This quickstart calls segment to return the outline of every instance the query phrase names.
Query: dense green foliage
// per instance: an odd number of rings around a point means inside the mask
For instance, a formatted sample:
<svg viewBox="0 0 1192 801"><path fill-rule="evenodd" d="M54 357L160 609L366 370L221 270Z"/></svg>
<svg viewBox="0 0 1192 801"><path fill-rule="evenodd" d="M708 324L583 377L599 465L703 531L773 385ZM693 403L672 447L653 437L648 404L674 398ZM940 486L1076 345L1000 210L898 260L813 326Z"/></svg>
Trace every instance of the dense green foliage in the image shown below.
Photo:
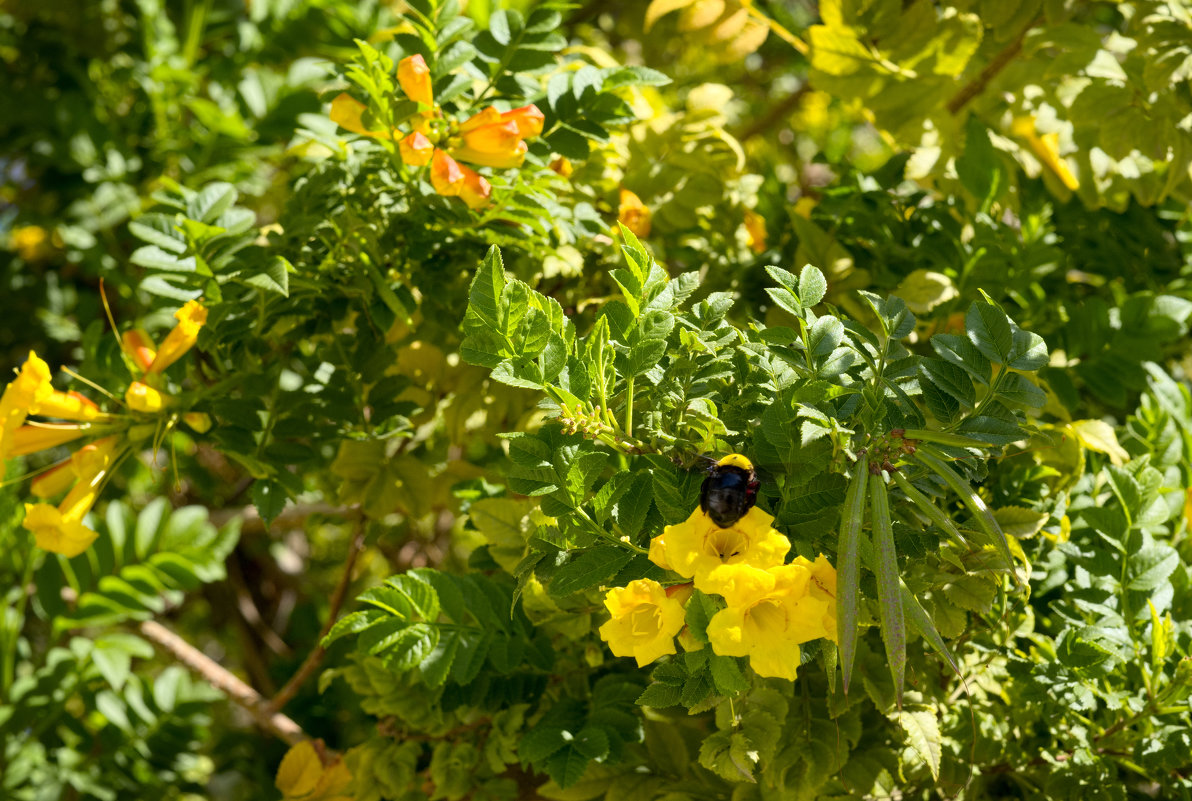
<svg viewBox="0 0 1192 801"><path fill-rule="evenodd" d="M99 536L77 556L52 551L25 509L78 443L10 452L0 502L0 794L10 799L586 799L1181 798L1192 796L1192 395L1188 384L1192 265L1192 11L1183 2L657 0L626 10L597 2L187 0L15 1L0 10L0 317L0 362L20 368L32 348L51 365L57 390L81 390L108 412L85 431L120 441L85 524ZM658 555L699 506L708 460L744 453L760 473L758 507L790 544L787 564L831 563L831 627L800 640L793 682L724 647L718 626L739 602ZM684 604L662 654L636 664L602 625L621 614L611 589L667 586L660 606ZM135 339L166 344L179 306L197 300L207 315L168 371L138 361ZM405 149L415 132L463 163L479 202ZM508 163L467 159L476 120L496 126ZM434 99L418 104L408 72L418 56Z"/></svg>

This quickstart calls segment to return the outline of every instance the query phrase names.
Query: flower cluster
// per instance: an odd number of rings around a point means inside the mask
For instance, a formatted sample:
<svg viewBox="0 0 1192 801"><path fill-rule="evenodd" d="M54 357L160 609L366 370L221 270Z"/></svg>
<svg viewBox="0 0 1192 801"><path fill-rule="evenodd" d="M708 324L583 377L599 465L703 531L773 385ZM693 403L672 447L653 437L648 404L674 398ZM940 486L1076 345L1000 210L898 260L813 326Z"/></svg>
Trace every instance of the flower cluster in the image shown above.
<svg viewBox="0 0 1192 801"><path fill-rule="evenodd" d="M31 454L80 440L91 439L67 459L34 477L29 491L41 502L25 504L24 527L34 533L37 546L72 558L87 549L98 535L82 522L122 458L129 453L133 445L153 435L159 426L146 415L157 415L172 403L172 398L159 390L162 372L192 347L206 319L206 309L193 300L176 313L177 324L157 349L144 332L127 332L120 341L135 377L124 396L130 414L106 412L80 392L55 390L51 383L51 373L45 361L32 352L0 396L0 467L9 458ZM203 430L211 424L202 414L186 416L191 427ZM66 494L56 506L49 501Z"/></svg>
<svg viewBox="0 0 1192 801"><path fill-rule="evenodd" d="M364 123L365 105L347 94L340 94L332 102L329 118L345 129L369 137L396 141L401 159L405 164L415 167L430 165L430 181L439 195L461 198L472 210L482 208L490 202L491 186L484 177L459 161L495 168L520 167L529 148L525 140L542 134L544 114L533 104L502 112L491 105L462 122L445 116L443 110L434 101L430 70L421 54L403 58L397 68L398 82L406 97L418 104L419 112L411 118L411 131L371 129Z"/></svg>
<svg viewBox="0 0 1192 801"><path fill-rule="evenodd" d="M641 667L663 655L675 653L674 637L681 632L685 619L684 603L693 588L709 595L721 596L726 605L711 618L705 633L715 654L748 658L757 675L795 680L801 644L819 638L836 639L836 573L822 554L813 562L801 556L785 562L791 546L787 538L772 528L773 517L755 507L733 525L723 529L697 508L685 523L669 526L651 542L649 557L657 565L692 581L667 588L648 578L609 591L604 602L613 618L599 629L615 656L634 656Z"/></svg>

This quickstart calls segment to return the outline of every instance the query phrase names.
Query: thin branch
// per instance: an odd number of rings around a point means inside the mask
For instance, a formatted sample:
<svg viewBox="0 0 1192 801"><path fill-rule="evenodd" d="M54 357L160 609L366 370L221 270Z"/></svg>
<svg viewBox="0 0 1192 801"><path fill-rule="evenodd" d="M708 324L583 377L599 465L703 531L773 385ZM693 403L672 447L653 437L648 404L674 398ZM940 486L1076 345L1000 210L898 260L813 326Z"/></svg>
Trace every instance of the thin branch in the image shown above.
<svg viewBox="0 0 1192 801"><path fill-rule="evenodd" d="M757 119L747 128L736 134L736 138L743 143L757 135L766 131L789 116L800 104L805 96L812 90L811 84L805 81L801 87L773 106L761 117Z"/></svg>
<svg viewBox="0 0 1192 801"><path fill-rule="evenodd" d="M287 716L271 711L263 697L240 679L161 624L152 620L142 622L139 629L143 635L173 655L177 660L197 673L210 684L223 692L250 713L259 726L291 745L309 738L297 723Z"/></svg>
<svg viewBox="0 0 1192 801"><path fill-rule="evenodd" d="M352 540L341 576L332 596L327 619L318 637L318 642L292 677L268 703L267 708L273 712L279 711L291 700L320 664L325 653L321 641L335 623L350 584L355 562L364 545L364 514L357 509Z"/></svg>
<svg viewBox="0 0 1192 801"><path fill-rule="evenodd" d="M985 90L990 82L1015 58L1022 49L1025 37L1029 31L1041 22L1042 18L1037 17L1029 22L1012 42L995 55L990 62L975 79L965 86L947 103L946 108L950 114L955 115L966 105Z"/></svg>

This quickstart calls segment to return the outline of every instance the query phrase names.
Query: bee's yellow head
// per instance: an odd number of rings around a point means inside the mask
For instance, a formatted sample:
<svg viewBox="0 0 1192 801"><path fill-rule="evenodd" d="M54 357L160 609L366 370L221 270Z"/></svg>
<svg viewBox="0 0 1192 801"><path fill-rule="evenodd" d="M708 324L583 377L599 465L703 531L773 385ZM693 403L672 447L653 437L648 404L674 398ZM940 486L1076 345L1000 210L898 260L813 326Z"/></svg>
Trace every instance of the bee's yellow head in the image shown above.
<svg viewBox="0 0 1192 801"><path fill-rule="evenodd" d="M748 458L741 454L731 454L722 458L717 462L717 466L730 466L739 468L748 471L753 471L753 466Z"/></svg>

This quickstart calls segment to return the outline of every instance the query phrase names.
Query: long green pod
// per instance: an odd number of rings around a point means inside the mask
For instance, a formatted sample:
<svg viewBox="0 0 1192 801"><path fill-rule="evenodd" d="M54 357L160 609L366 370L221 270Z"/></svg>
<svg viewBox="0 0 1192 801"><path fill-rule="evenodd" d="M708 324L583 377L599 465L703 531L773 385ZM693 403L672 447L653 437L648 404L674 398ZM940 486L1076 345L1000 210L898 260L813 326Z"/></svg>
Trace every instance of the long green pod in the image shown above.
<svg viewBox="0 0 1192 801"><path fill-rule="evenodd" d="M990 537L1014 579L1017 586L1022 587L1022 582L1010 551L1008 539L986 504L966 481L944 461L944 456L929 445L921 445L912 457L921 464L942 478L967 506L978 526Z"/></svg>
<svg viewBox="0 0 1192 801"><path fill-rule="evenodd" d="M868 456L863 453L854 465L854 470L847 491L840 524L837 554L837 641L839 646L843 688L847 695L856 653L858 633L859 589L859 545L861 528L863 523L867 480L869 475Z"/></svg>
<svg viewBox="0 0 1192 801"><path fill-rule="evenodd" d="M899 583L906 620L927 641L930 646L946 660L957 676L962 676L958 663L935 626L933 621L911 590L900 578ZM874 553L871 545L863 539L858 543L862 562L876 574Z"/></svg>
<svg viewBox="0 0 1192 801"><path fill-rule="evenodd" d="M905 679L906 657L906 629L895 546L889 510L888 491L884 481L876 478L870 484L871 521L875 550L875 560L881 630L887 656L893 679L896 699L900 709Z"/></svg>
<svg viewBox="0 0 1192 801"><path fill-rule="evenodd" d="M961 544L967 546L967 541L959 531L951 519L946 516L942 510L921 492L904 476L896 469L891 475L894 481L903 492L928 518L935 525Z"/></svg>
<svg viewBox="0 0 1192 801"><path fill-rule="evenodd" d="M902 433L903 439L934 443L963 448L979 448L983 449L991 447L993 443L954 433L914 429L905 429Z"/></svg>

